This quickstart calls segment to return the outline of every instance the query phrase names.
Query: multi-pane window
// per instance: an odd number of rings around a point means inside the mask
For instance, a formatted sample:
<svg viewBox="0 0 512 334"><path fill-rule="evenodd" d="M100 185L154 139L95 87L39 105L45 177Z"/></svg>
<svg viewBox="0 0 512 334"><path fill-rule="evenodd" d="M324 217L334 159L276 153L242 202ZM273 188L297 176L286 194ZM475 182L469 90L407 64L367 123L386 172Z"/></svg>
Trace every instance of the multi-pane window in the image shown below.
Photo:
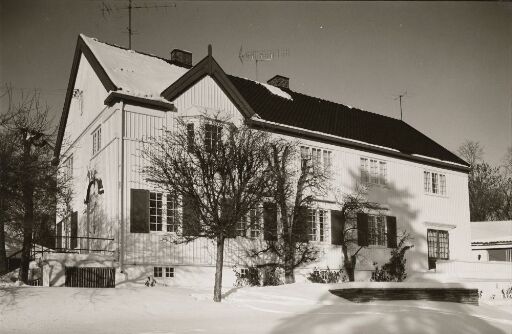
<svg viewBox="0 0 512 334"><path fill-rule="evenodd" d="M366 183L370 183L374 184L387 185L387 162L374 159L367 158L361 157L360 160L361 182Z"/></svg>
<svg viewBox="0 0 512 334"><path fill-rule="evenodd" d="M317 241L317 227L316 210L310 209L308 213L308 230L309 240L312 241Z"/></svg>
<svg viewBox="0 0 512 334"><path fill-rule="evenodd" d="M251 209L249 213L250 229L250 237L253 238L259 238L261 233L261 225L257 209Z"/></svg>
<svg viewBox="0 0 512 334"><path fill-rule="evenodd" d="M428 193L442 195L446 195L446 175L434 172L424 171L424 189L425 193Z"/></svg>
<svg viewBox="0 0 512 334"><path fill-rule="evenodd" d="M92 151L93 155L97 153L101 148L101 126L94 131L92 135L93 143L93 147Z"/></svg>
<svg viewBox="0 0 512 334"><path fill-rule="evenodd" d="M328 224L327 219L327 210L321 210L309 209L307 215L308 239L311 241L318 241L322 242L327 240L326 232Z"/></svg>
<svg viewBox="0 0 512 334"><path fill-rule="evenodd" d="M236 235L239 236L246 236L247 227L246 229L247 223L247 218L243 218L243 219L236 223Z"/></svg>
<svg viewBox="0 0 512 334"><path fill-rule="evenodd" d="M206 123L208 124L205 124L205 146L208 151L213 151L217 149L217 146L221 139L221 131L222 127L218 125L210 124Z"/></svg>
<svg viewBox="0 0 512 334"><path fill-rule="evenodd" d="M170 194L168 194L166 203L167 205L166 210L167 232L178 232L179 226L180 226L179 205L178 197Z"/></svg>
<svg viewBox="0 0 512 334"><path fill-rule="evenodd" d="M309 160L311 164L314 168L330 168L332 161L332 151L304 146L301 146L300 150L301 154L301 166L303 167L307 166Z"/></svg>
<svg viewBox="0 0 512 334"><path fill-rule="evenodd" d="M63 166L63 174L64 182L68 181L72 178L73 172L73 155L71 155L64 161Z"/></svg>
<svg viewBox="0 0 512 334"><path fill-rule="evenodd" d="M174 267L166 267L165 270L165 277L170 278L174 277Z"/></svg>
<svg viewBox="0 0 512 334"><path fill-rule="evenodd" d="M324 240L325 242L325 234L326 218L326 214L327 214L325 210L318 210L318 221L319 237L319 241L323 242Z"/></svg>
<svg viewBox="0 0 512 334"><path fill-rule="evenodd" d="M386 233L386 224L384 216L376 215L368 215L368 242L370 245L387 246Z"/></svg>
<svg viewBox="0 0 512 334"><path fill-rule="evenodd" d="M157 277L162 277L163 275L163 268L161 267L154 267L154 275L152 276Z"/></svg>
<svg viewBox="0 0 512 334"><path fill-rule="evenodd" d="M437 259L442 259L446 260L449 259L449 236L448 231L440 230L428 229L427 232L428 254L429 264L429 269L435 268L435 263Z"/></svg>
<svg viewBox="0 0 512 334"><path fill-rule="evenodd" d="M150 231L162 231L162 194L160 193L150 192L149 208L150 210Z"/></svg>

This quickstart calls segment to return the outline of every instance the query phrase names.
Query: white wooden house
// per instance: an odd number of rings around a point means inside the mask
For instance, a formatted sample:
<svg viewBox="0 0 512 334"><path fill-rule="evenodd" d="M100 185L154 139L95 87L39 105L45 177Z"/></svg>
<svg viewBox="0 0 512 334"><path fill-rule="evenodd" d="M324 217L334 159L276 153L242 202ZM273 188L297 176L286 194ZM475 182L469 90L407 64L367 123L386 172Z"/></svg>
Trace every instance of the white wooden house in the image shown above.
<svg viewBox="0 0 512 334"><path fill-rule="evenodd" d="M471 256L468 193L468 164L405 122L295 92L290 89L288 77L276 76L266 84L226 74L214 59L210 48L207 56L193 66L190 52L174 50L169 60L110 45L80 34L77 44L61 121L56 154L66 168L73 185L72 214L57 219L57 231L63 235L56 248L112 252L118 281L145 279L148 275L169 284L195 285L213 282L215 248L210 241L201 239L187 244L173 245L163 240L176 229L173 217L181 211L171 199L151 187L139 171L144 163L141 158L142 140L147 137L158 135L164 127L172 129L179 117L195 117L206 112L220 113L277 135L300 140L303 149L317 156L319 163L328 158L334 171L333 183L337 188L351 190L358 181L371 185L371 199L386 208L386 215L368 215L371 246L364 251L355 277L368 280L374 262L383 263L389 258L388 240L396 240L396 230L412 232L415 247L408 254L409 272L420 273L427 272L435 259L469 260ZM335 204L331 195L318 201L312 211L310 239L322 249L322 255L318 262L297 271L299 279L314 268L341 268L342 254L332 230L336 230ZM246 266L243 249L246 243L263 238L262 230L248 232L247 238L238 237L227 240L224 280L228 286L234 281L231 265ZM91 182L91 170L101 182L103 193L99 195L97 182ZM91 192L88 211L84 202L89 184Z"/></svg>

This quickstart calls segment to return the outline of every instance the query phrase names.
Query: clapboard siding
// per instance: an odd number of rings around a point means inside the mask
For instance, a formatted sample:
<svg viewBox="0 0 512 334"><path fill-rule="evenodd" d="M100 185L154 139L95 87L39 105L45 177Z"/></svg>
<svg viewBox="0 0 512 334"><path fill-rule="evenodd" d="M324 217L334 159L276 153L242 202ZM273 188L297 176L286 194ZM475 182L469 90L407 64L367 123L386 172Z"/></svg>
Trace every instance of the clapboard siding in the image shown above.
<svg viewBox="0 0 512 334"><path fill-rule="evenodd" d="M397 217L397 229L399 234L406 230L413 235L415 246L408 254L408 266L413 270L424 270L427 265L426 256L427 252L426 231L430 224L437 224L450 230L450 258L455 259L469 259L469 253L469 224L467 175L460 172L445 170L381 155L309 140L301 139L302 144L332 151L333 166L332 187L345 192L353 188L360 180L359 166L361 157L373 158L387 162L388 187L374 186L370 193L370 199L379 203L387 209L385 214ZM172 113L147 109L140 107L126 106L125 127L125 217L126 231L129 231L129 192L130 188L153 189L140 172L145 163L140 154L143 147L142 142L145 138L160 136L162 128L174 129L177 116L194 116L201 112L215 113L241 120L241 114L210 77L205 77L180 96L173 102L176 108ZM157 233L139 234L127 233L126 240L126 264L172 264L213 265L215 260L215 248L213 242L201 238L188 244L175 245L162 241L164 235ZM437 171L447 175L447 196L442 197L425 194L423 190L423 170ZM321 258L310 266L337 268L342 267L342 255L340 247L324 243L319 243ZM238 238L226 242L226 264L248 264L245 251L252 241L243 241ZM389 258L389 250L385 247L370 247L362 251L358 269L371 271L374 262L381 264ZM338 209L333 202L335 195L334 191L317 203L317 207L327 210ZM331 240L329 213L325 236L326 240Z"/></svg>

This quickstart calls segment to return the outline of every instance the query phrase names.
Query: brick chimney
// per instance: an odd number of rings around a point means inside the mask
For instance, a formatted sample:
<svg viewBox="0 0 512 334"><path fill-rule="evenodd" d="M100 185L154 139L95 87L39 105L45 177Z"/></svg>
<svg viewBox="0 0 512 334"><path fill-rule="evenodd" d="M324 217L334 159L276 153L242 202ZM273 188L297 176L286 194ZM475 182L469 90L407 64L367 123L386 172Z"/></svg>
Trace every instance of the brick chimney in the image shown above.
<svg viewBox="0 0 512 334"><path fill-rule="evenodd" d="M180 66L188 68L192 68L192 53L183 50L177 49L175 49L171 51L171 63Z"/></svg>
<svg viewBox="0 0 512 334"><path fill-rule="evenodd" d="M275 75L275 76L268 80L267 83L276 87L289 89L289 79L290 78L279 75Z"/></svg>

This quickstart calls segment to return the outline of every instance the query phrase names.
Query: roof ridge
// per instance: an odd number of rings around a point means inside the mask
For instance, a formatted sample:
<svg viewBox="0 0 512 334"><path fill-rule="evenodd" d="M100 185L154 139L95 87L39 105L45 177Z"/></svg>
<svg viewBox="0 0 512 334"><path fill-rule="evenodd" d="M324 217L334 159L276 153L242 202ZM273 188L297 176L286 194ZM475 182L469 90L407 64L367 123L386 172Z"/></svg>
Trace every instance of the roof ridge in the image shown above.
<svg viewBox="0 0 512 334"><path fill-rule="evenodd" d="M180 67L185 68L189 68L185 66L181 66L181 65L174 62L173 62L169 59L152 54L131 49L112 43L102 41L94 37L90 37L80 32L80 36L83 38L91 39L99 43L100 43L123 50L128 51L142 55L158 59L163 61L169 64L170 65L174 65Z"/></svg>

